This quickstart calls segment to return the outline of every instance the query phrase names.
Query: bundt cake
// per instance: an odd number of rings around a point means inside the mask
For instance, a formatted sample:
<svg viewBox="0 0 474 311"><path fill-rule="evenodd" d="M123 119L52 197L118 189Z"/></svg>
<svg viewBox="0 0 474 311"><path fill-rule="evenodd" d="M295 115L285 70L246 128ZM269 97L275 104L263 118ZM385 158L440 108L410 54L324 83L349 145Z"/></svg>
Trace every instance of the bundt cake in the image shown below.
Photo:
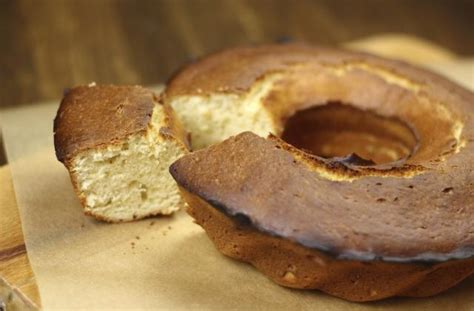
<svg viewBox="0 0 474 311"><path fill-rule="evenodd" d="M171 80L164 94L164 101L173 107L186 128L191 132L193 146L197 149L214 144L210 147L182 157L171 166L170 170L190 207L188 211L206 231L219 250L229 256L251 263L277 283L294 288L319 289L336 296L355 301L375 300L397 295L418 297L432 295L451 287L474 272L474 94L435 74L407 64L364 54L297 44L237 48L216 53L186 67ZM218 143L244 130L255 132L241 134Z"/></svg>

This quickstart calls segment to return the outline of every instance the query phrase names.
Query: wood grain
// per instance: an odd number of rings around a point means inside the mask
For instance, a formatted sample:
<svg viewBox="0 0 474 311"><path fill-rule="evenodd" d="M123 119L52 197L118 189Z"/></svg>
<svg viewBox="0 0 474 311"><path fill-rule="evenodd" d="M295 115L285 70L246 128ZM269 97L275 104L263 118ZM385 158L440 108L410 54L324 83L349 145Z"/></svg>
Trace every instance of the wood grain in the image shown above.
<svg viewBox="0 0 474 311"><path fill-rule="evenodd" d="M0 276L6 280L12 287L19 289L22 293L36 304L40 306L40 301L38 289L35 280L27 255L22 232L20 218L18 213L10 171L8 166L0 167L0 235Z"/></svg>
<svg viewBox="0 0 474 311"><path fill-rule="evenodd" d="M474 14L474 1L429 0L363 0L359 1L347 0L173 0L102 0L94 1L72 0L0 0L0 79L2 83L0 90L0 107L17 105L59 98L64 88L93 81L100 83L121 83L154 84L166 81L173 72L184 63L203 54L232 45L275 41L282 38L289 38L324 44L336 44L379 33L400 32L422 37L464 55L474 54L474 37L472 33Z"/></svg>

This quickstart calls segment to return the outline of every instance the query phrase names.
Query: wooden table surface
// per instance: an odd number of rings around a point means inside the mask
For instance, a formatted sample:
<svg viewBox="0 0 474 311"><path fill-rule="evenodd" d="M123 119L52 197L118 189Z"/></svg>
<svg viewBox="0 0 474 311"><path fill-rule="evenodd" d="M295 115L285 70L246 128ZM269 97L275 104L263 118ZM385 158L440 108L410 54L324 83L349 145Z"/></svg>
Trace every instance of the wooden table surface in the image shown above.
<svg viewBox="0 0 474 311"><path fill-rule="evenodd" d="M289 38L324 44L337 44L380 33L402 32L430 40L461 55L474 55L474 0L444 0L317 0L313 1L299 0L136 0L0 0L0 107L36 102L60 97L64 88L93 81L104 83L154 84L165 81L181 64L205 53L235 44L269 42L284 38Z"/></svg>
<svg viewBox="0 0 474 311"><path fill-rule="evenodd" d="M230 45L265 42L286 38L333 45L384 32L400 32L422 37L449 49L455 53L437 49L420 49L419 57L430 57L434 60L474 54L474 38L472 34L474 15L474 1L388 0L266 1L217 1L206 0L170 1L49 0L0 0L0 108L60 98L64 88L92 81L100 83L114 83L155 84L165 81L181 64L201 55ZM37 287L27 258L8 166L0 167L0 188L12 195L0 197L0 275L16 286L35 302L40 305ZM388 53L398 45L396 40L391 44L384 41L384 53ZM416 55L410 53L409 57L416 62ZM378 44L369 44L365 46L382 46ZM0 165L3 160L0 149Z"/></svg>

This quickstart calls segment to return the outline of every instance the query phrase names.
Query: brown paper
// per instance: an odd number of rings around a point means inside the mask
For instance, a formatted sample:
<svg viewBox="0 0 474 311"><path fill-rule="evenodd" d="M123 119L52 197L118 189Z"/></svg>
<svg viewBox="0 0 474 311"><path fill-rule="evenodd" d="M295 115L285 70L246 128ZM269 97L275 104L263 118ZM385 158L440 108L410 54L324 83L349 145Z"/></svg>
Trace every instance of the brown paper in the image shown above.
<svg viewBox="0 0 474 311"><path fill-rule="evenodd" d="M104 224L84 215L72 188L66 169L55 158L52 137L52 123L59 102L5 111L2 115L3 133L14 182L29 258L37 280L44 310L59 309L109 310L124 309L198 309L221 310L228 309L345 310L474 310L474 278L470 278L455 288L435 297L423 299L393 298L379 302L362 304L352 303L315 291L303 291L286 289L273 283L249 265L229 259L217 252L201 228L192 222L191 218L182 211L171 217L160 217L124 224Z"/></svg>

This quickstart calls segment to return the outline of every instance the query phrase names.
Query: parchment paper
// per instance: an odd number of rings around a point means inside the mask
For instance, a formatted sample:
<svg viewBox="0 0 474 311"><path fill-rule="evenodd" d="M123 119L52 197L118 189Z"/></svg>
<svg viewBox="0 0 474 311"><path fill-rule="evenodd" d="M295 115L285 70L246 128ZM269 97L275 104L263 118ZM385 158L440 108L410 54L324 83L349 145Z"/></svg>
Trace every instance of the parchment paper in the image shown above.
<svg viewBox="0 0 474 311"><path fill-rule="evenodd" d="M362 304L352 303L315 291L301 291L287 289L274 284L250 266L227 258L216 251L201 228L192 222L191 218L182 211L171 217L159 217L136 222L112 225L99 222L85 216L73 192L66 169L55 159L52 138L52 123L59 102L46 104L6 111L2 114L3 133L14 182L29 258L37 280L44 310L69 310L73 309L96 310L141 309L198 309L221 310L227 309L264 310L474 310L474 278L470 278L455 288L436 297L423 299L393 298L379 302ZM474 85L472 65L453 65L441 67L448 68L449 74L460 78L464 84ZM457 74L452 68L458 68Z"/></svg>

